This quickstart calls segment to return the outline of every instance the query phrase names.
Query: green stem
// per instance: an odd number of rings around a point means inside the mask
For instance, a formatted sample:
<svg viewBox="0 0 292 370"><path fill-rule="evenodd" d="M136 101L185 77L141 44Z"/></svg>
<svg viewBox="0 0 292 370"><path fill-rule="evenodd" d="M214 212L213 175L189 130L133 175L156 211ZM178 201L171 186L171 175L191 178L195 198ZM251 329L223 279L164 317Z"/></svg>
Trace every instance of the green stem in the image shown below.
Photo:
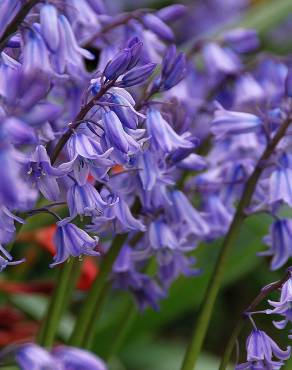
<svg viewBox="0 0 292 370"><path fill-rule="evenodd" d="M97 320L96 316L101 313L102 308L105 302L106 295L109 288L108 283L108 278L112 268L112 266L122 247L127 238L126 234L116 236L111 246L109 251L106 255L102 264L100 271L93 284L86 298L79 314L77 318L73 332L69 341L71 345L80 346L87 342L86 336L90 335L90 342L94 333L91 327ZM92 331L92 334L88 334Z"/></svg>
<svg viewBox="0 0 292 370"><path fill-rule="evenodd" d="M84 338L81 344L82 347L86 349L91 349L95 337L97 325L102 314L103 310L104 307L109 294L110 288L110 281L107 281L101 290L98 299L94 313L94 317L92 314L90 326L88 328L87 334Z"/></svg>
<svg viewBox="0 0 292 370"><path fill-rule="evenodd" d="M231 335L222 358L219 370L225 370L229 362L232 351L234 347L236 341L242 329L244 324L244 320L248 317L247 314L254 311L259 304L272 292L277 291L282 288L285 283L291 276L292 269L290 266L287 270L285 275L281 279L266 286L262 288L260 292L252 302L245 310L243 314L239 319Z"/></svg>
<svg viewBox="0 0 292 370"><path fill-rule="evenodd" d="M116 329L116 334L112 340L107 352L103 357L107 363L111 359L118 353L128 334L130 329L133 325L137 316L138 312L136 306L130 298L126 303L124 307L121 315L119 324Z"/></svg>
<svg viewBox="0 0 292 370"><path fill-rule="evenodd" d="M107 362L117 354L126 338L138 315L138 311L137 306L129 296L127 300L121 309L121 315L119 315L119 322L116 329L114 338L112 338L111 344L109 348L107 353L105 354L104 358ZM156 266L156 261L153 257L148 263L143 270L143 272L150 276L154 274ZM132 245L135 245L141 237L141 234L134 239L131 240Z"/></svg>
<svg viewBox="0 0 292 370"><path fill-rule="evenodd" d="M245 210L249 205L258 181L264 169L265 162L267 161L273 152L280 140L283 138L290 123L290 117L288 117L282 124L273 138L268 144L265 150L259 160L254 170L246 183L233 220L225 237L222 244L219 255L216 262L215 267L206 291L197 320L197 325L194 327L191 339L188 345L182 365L181 370L193 370L195 366L204 341L213 309L221 284L228 259L234 243L240 230L245 218Z"/></svg>
<svg viewBox="0 0 292 370"><path fill-rule="evenodd" d="M70 259L69 261L64 263L59 270L56 285L46 313L39 332L37 340L39 344L45 347L51 347L54 341L58 327L59 322L65 307L66 301L68 297L67 292L70 285L70 279L71 273L73 266L74 260Z"/></svg>
<svg viewBox="0 0 292 370"><path fill-rule="evenodd" d="M219 368L219 370L224 370L227 368L235 343L244 325L244 321L241 317L238 322L234 329L226 346L225 349Z"/></svg>
<svg viewBox="0 0 292 370"><path fill-rule="evenodd" d="M79 260L75 259L71 270L69 279L66 290L63 297L63 303L62 314L66 309L75 289L78 280L80 276L82 265L83 264L82 260Z"/></svg>

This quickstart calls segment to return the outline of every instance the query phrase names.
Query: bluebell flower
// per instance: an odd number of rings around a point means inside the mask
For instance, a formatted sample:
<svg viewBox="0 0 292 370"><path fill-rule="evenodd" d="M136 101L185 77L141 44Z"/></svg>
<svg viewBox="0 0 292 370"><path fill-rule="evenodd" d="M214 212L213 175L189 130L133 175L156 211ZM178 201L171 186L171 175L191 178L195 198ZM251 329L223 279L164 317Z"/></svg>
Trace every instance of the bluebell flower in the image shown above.
<svg viewBox="0 0 292 370"><path fill-rule="evenodd" d="M173 32L160 18L155 15L151 13L146 13L148 14L143 15L142 20L145 27L152 31L154 33L159 37L170 42L174 41L174 36Z"/></svg>
<svg viewBox="0 0 292 370"><path fill-rule="evenodd" d="M215 119L211 123L211 131L214 135L218 136L222 136L228 134L236 134L247 133L255 131L259 131L262 127L262 122L260 118L253 114L249 113L225 110L222 107L215 111Z"/></svg>
<svg viewBox="0 0 292 370"><path fill-rule="evenodd" d="M107 367L103 360L98 357L90 352L83 349L66 346L57 346L51 352L55 360L58 360L62 365L64 370L107 370Z"/></svg>
<svg viewBox="0 0 292 370"><path fill-rule="evenodd" d="M177 164L178 167L186 170L195 171L202 171L207 169L208 165L206 159L199 155L195 153L191 153L180 161ZM175 152L173 157L172 155L172 159L176 159L176 158ZM180 157L178 156L176 157L178 158Z"/></svg>
<svg viewBox="0 0 292 370"><path fill-rule="evenodd" d="M140 57L142 47L142 43L138 38L134 38L128 43L128 47L119 51L107 65L103 72L104 76L109 80L115 80L121 75L133 68L137 63Z"/></svg>
<svg viewBox="0 0 292 370"><path fill-rule="evenodd" d="M7 26L10 22L15 16L21 5L18 0L2 0L0 4L0 12L1 16L0 23L0 37L2 36L5 31Z"/></svg>
<svg viewBox="0 0 292 370"><path fill-rule="evenodd" d="M36 73L36 71L40 72L41 71L51 77L54 73L49 57L49 53L44 41L42 37L35 28L33 28L26 31L24 35L24 42L22 70L24 74L32 75L32 73Z"/></svg>
<svg viewBox="0 0 292 370"><path fill-rule="evenodd" d="M134 152L138 150L140 146L123 128L122 124L115 112L109 111L102 114L102 121L105 132L105 137L110 147L114 147L124 153Z"/></svg>
<svg viewBox="0 0 292 370"><path fill-rule="evenodd" d="M271 267L272 270L275 270L283 266L292 255L292 248L291 244L292 232L292 219L279 219L272 223L270 227L270 231L268 236L264 238L265 243L269 245L270 249L266 252L262 252L258 255L263 255L272 256Z"/></svg>
<svg viewBox="0 0 292 370"><path fill-rule="evenodd" d="M1 174L0 189L0 205L8 206L13 208L17 208L21 203L21 197L25 194L22 189L22 182L19 177L20 171L19 164L16 159L15 153L11 147L5 142L1 142L0 149Z"/></svg>
<svg viewBox="0 0 292 370"><path fill-rule="evenodd" d="M56 8L53 4L46 3L41 7L40 12L40 16L41 32L44 39L48 47L52 52L56 52L59 46L60 40L58 25L58 13Z"/></svg>
<svg viewBox="0 0 292 370"><path fill-rule="evenodd" d="M266 98L278 103L281 98L285 95L285 87L288 70L288 67L284 64L271 58L269 58L262 61L259 65L256 71L257 80L261 85L265 93Z"/></svg>
<svg viewBox="0 0 292 370"><path fill-rule="evenodd" d="M135 67L125 74L119 84L119 86L124 87L129 87L141 84L141 83L145 83L146 79L148 79L151 75L156 65L155 63L148 63L143 65Z"/></svg>
<svg viewBox="0 0 292 370"><path fill-rule="evenodd" d="M169 226L164 222L160 220L154 220L149 226L148 237L150 246L153 251L157 251L165 249L170 249L174 250L178 248L179 243L177 238L175 234Z"/></svg>
<svg viewBox="0 0 292 370"><path fill-rule="evenodd" d="M147 116L146 121L147 131L151 141L155 149L161 149L163 152L168 153L176 149L181 148L189 148L194 147L192 143L182 136L177 134L166 121L158 110L151 107L147 112Z"/></svg>
<svg viewBox="0 0 292 370"><path fill-rule="evenodd" d="M127 244L124 244L120 252L113 265L112 269L114 273L123 273L128 271L134 266L133 264L132 251L131 247Z"/></svg>
<svg viewBox="0 0 292 370"><path fill-rule="evenodd" d="M272 173L270 177L269 183L270 187L269 196L269 203L272 204L279 202L287 203L292 208L292 171L291 164L292 166L291 155L283 153L279 159L276 168Z"/></svg>
<svg viewBox="0 0 292 370"><path fill-rule="evenodd" d="M224 203L219 195L220 194L212 193L207 195L204 199L204 205L203 209L204 213L204 218L209 225L210 231L208 234L208 239L214 239L223 236L227 231L233 218L234 213L233 209L231 209Z"/></svg>
<svg viewBox="0 0 292 370"><path fill-rule="evenodd" d="M224 187L222 187L221 194L222 201L227 205L231 207L235 201L239 198L242 193L245 183L254 169L254 161L248 158L237 158L237 161L232 161L228 162L222 166L221 171L220 177L221 181L226 183Z"/></svg>
<svg viewBox="0 0 292 370"><path fill-rule="evenodd" d="M66 260L71 256L76 257L84 255L99 256L99 253L95 249L97 245L99 237L91 237L84 231L73 224L69 223L67 219L57 222L57 229L55 235L54 240L56 247L56 254L54 257L54 262L49 267L53 267L58 264L62 263Z"/></svg>
<svg viewBox="0 0 292 370"><path fill-rule="evenodd" d="M259 102L265 97L265 93L261 86L251 74L246 73L239 77L240 78L236 81L235 92L235 96L234 100L236 105L242 105L250 103L251 104L256 104L254 103Z"/></svg>
<svg viewBox="0 0 292 370"><path fill-rule="evenodd" d="M158 178L159 178L160 172L157 163L155 155L149 150L146 151L141 153L141 154L138 158L138 167L140 168L139 173L139 177L142 183L143 189L147 191L151 191L156 183Z"/></svg>
<svg viewBox="0 0 292 370"><path fill-rule="evenodd" d="M162 173L159 177L150 191L143 191L141 195L141 200L144 208L150 212L154 209L161 209L159 208L167 209L172 206L172 203L169 194L169 187L174 185L173 179L166 178L168 177Z"/></svg>
<svg viewBox="0 0 292 370"><path fill-rule="evenodd" d="M38 145L35 150L30 156L25 165L24 171L26 172L27 176L27 180L34 186L42 193L44 197L50 200L57 200L60 192L58 184L56 179L65 175L71 171L73 167L73 161L65 163L63 163L58 167L53 167L51 164L50 159L48 155L44 146Z"/></svg>
<svg viewBox="0 0 292 370"><path fill-rule="evenodd" d="M127 43L127 48L130 48L131 52L131 58L130 62L128 66L128 70L129 70L135 67L138 63L140 59L142 51L143 43L137 36L133 36L135 37L130 38L128 42Z"/></svg>
<svg viewBox="0 0 292 370"><path fill-rule="evenodd" d="M2 257L0 254L0 271L2 271L9 265L17 265L23 262L24 259L14 261L13 258L4 246L12 241L15 235L16 229L14 223L16 221L24 225L25 221L11 213L6 207L2 206L0 209L0 251L3 255Z"/></svg>
<svg viewBox="0 0 292 370"><path fill-rule="evenodd" d="M16 220L19 223L24 224L25 222L23 219L15 215L11 212L10 212L8 208L4 206L3 205L0 209L0 244L7 244L11 242L14 237L16 229L14 224Z"/></svg>
<svg viewBox="0 0 292 370"><path fill-rule="evenodd" d="M186 72L186 59L185 54L181 52L178 54L175 45L171 45L167 49L162 61L161 81L160 83L163 90L168 90L179 83L185 76Z"/></svg>
<svg viewBox="0 0 292 370"><path fill-rule="evenodd" d="M98 179L102 179L106 175L108 171L115 163L109 158L114 148L110 148L104 151L99 142L95 140L91 137L80 131L76 131L69 139L67 143L67 149L69 157L74 163L73 168L75 180L81 185L84 185L87 181L89 173L90 171L95 177L96 173L96 169L102 170L102 174L99 173Z"/></svg>
<svg viewBox="0 0 292 370"><path fill-rule="evenodd" d="M208 71L212 74L222 73L227 74L236 74L241 70L242 66L240 61L236 54L231 51L230 49L224 48L213 42L209 42L204 45L202 52L204 61Z"/></svg>
<svg viewBox="0 0 292 370"><path fill-rule="evenodd" d="M116 105L111 106L111 110L114 111L120 120L123 126L132 129L137 129L138 123L138 116L134 108L135 102L131 95L127 91L123 89L118 89L120 88L116 87L111 90L111 94L107 101Z"/></svg>
<svg viewBox="0 0 292 370"><path fill-rule="evenodd" d="M143 310L149 305L156 310L159 308L158 302L165 297L165 291L158 285L156 281L147 276L147 275L136 270L134 254L131 248L126 244L125 244L119 254L113 266L112 274L113 282L113 286L118 289L130 291L134 296L140 309Z"/></svg>
<svg viewBox="0 0 292 370"><path fill-rule="evenodd" d="M38 104L37 104L29 110L21 115L20 118L27 122L30 126L37 127L47 122L48 121L54 121L61 116L62 112L63 112L63 108L59 105L47 102L43 102Z"/></svg>
<svg viewBox="0 0 292 370"><path fill-rule="evenodd" d="M70 21L74 26L74 30L82 30L82 36L86 39L88 34L88 38L98 29L99 25L99 19L97 16L98 12L96 12L96 9L102 9L103 5L101 0L91 1L91 3L87 0L70 0L70 6L67 11L68 17ZM78 11L78 14L75 12Z"/></svg>
<svg viewBox="0 0 292 370"><path fill-rule="evenodd" d="M181 4L174 4L162 8L155 13L155 15L165 22L174 21L186 14L187 10L187 7Z"/></svg>
<svg viewBox="0 0 292 370"><path fill-rule="evenodd" d="M103 214L98 217L94 217L92 220L93 224L88 227L88 231L95 231L99 232L104 230L108 230L113 231L117 233L123 233L131 231L145 231L145 225L141 221L134 217L131 212L129 204L125 200L120 197L118 197L116 201L113 201L111 205L104 210ZM112 196L108 197L111 198Z"/></svg>
<svg viewBox="0 0 292 370"><path fill-rule="evenodd" d="M93 354L85 350L67 346L58 346L53 348L50 352L35 344L31 343L27 343L21 345L16 348L16 361L22 370L99 370L107 370L106 364L99 358Z"/></svg>
<svg viewBox="0 0 292 370"><path fill-rule="evenodd" d="M236 370L250 370L254 369L261 370L279 370L284 363L283 361L289 359L291 350L288 346L286 351L281 350L277 344L263 331L256 329L254 329L249 336L247 340L246 346L247 350L247 362L236 366ZM276 361L272 359L275 357Z"/></svg>
<svg viewBox="0 0 292 370"><path fill-rule="evenodd" d="M9 117L2 122L3 128L3 129L9 138L11 143L16 145L35 144L37 143L37 136L33 128L28 125L23 121L17 118L12 116L13 117Z"/></svg>
<svg viewBox="0 0 292 370"><path fill-rule="evenodd" d="M24 345L17 349L16 356L16 361L19 366L24 370L40 370L44 369L51 370L63 370L63 366L62 366L61 362L56 359L46 350L37 345L32 343L29 343Z"/></svg>
<svg viewBox="0 0 292 370"><path fill-rule="evenodd" d="M112 152L112 148L110 148L106 151L104 151L99 142L95 140L81 131L77 131L70 137L67 144L67 148L70 160L76 159L79 156L83 158L90 159L97 161L99 166L109 167L113 165L113 162L108 158Z"/></svg>
<svg viewBox="0 0 292 370"><path fill-rule="evenodd" d="M159 286L157 282L144 274L140 274L140 281L139 285L131 289L131 293L132 292L138 304L139 308L143 311L150 305L154 310L159 310L159 304L160 300L166 297L165 291Z"/></svg>
<svg viewBox="0 0 292 370"><path fill-rule="evenodd" d="M195 257L187 256L180 251L172 251L171 253L167 252L162 256L160 256L159 261L159 267L158 276L162 286L167 289L169 288L173 281L175 281L181 274L187 277L194 276L200 274L200 270L194 267L196 261Z"/></svg>
<svg viewBox="0 0 292 370"><path fill-rule="evenodd" d="M121 75L125 73L128 69L131 59L132 56L130 48L120 50L107 65L104 70L103 73L108 80L112 80L116 79Z"/></svg>
<svg viewBox="0 0 292 370"><path fill-rule="evenodd" d="M60 38L60 44L57 52L52 55L52 60L57 73L63 74L66 72L78 83L83 84L88 77L87 73L84 66L83 57L89 59L94 59L93 54L79 46L69 21L64 15L59 15L58 20L58 26Z"/></svg>
<svg viewBox="0 0 292 370"><path fill-rule="evenodd" d="M281 292L280 301L276 301L268 300L269 304L274 308L270 309L267 309L266 312L268 314L274 314L281 315L284 319L280 321L273 321L274 326L279 329L284 329L286 326L288 322L292 322L292 280L290 275L290 278L285 282L281 288ZM289 337L291 340L292 336L291 329Z"/></svg>
<svg viewBox="0 0 292 370"><path fill-rule="evenodd" d="M189 234L206 237L210 230L210 229L207 223L202 216L192 205L184 193L178 190L174 190L176 191L171 192L171 198L173 205L170 210L175 223L177 222L181 223L182 221L187 227L187 231Z"/></svg>
<svg viewBox="0 0 292 370"><path fill-rule="evenodd" d="M113 265L112 271L112 275L114 280L114 287L122 290L126 290L140 286L141 273L137 272L135 266L135 261L133 257L133 250L129 245L125 244L122 248L120 252Z"/></svg>
<svg viewBox="0 0 292 370"><path fill-rule="evenodd" d="M259 38L256 30L254 29L236 28L226 32L224 35L224 40L227 44L229 46L236 52L239 53L244 53L253 51L259 47Z"/></svg>
<svg viewBox="0 0 292 370"><path fill-rule="evenodd" d="M32 109L43 99L43 106L44 104L44 99L50 87L50 78L44 73L40 71L36 76L32 70L30 73L23 74L20 66L12 66L9 60L0 64L0 70L1 74L0 81L0 94L5 97L6 104L12 107L17 100L18 104L18 108L19 116L23 117L27 113ZM51 103L50 105L52 109L55 115L54 107L58 106ZM63 110L59 108L59 114ZM3 57L4 52L1 59L5 59ZM50 104L46 103L46 107Z"/></svg>
<svg viewBox="0 0 292 370"><path fill-rule="evenodd" d="M94 186L89 183L82 185L75 183L69 189L67 193L67 201L71 217L78 215L93 216L97 216L102 214L107 204L101 197L97 190L96 190Z"/></svg>

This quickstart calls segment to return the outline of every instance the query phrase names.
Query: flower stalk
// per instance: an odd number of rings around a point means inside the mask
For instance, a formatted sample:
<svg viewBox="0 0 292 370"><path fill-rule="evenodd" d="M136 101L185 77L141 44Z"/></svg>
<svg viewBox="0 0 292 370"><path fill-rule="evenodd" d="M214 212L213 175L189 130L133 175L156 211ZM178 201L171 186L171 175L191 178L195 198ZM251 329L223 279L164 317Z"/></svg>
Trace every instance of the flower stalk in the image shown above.
<svg viewBox="0 0 292 370"><path fill-rule="evenodd" d="M53 345L54 341L57 331L60 320L63 312L66 307L65 303L68 297L69 296L65 293L71 290L69 289L71 273L73 266L74 260L70 259L69 261L64 263L59 270L55 288L53 294L51 298L43 321L40 330L38 334L37 342L41 345L49 348Z"/></svg>
<svg viewBox="0 0 292 370"><path fill-rule="evenodd" d="M242 196L239 202L234 218L224 239L216 262L214 270L205 294L197 319L197 324L194 328L190 341L188 345L182 365L181 370L192 370L195 368L206 334L216 299L218 295L223 277L226 265L233 245L236 240L245 218L245 211L250 203L258 181L264 169L264 165L273 153L276 147L285 134L291 122L291 118L289 115L288 118L284 121L271 141L267 145L254 170L248 180L243 191Z"/></svg>
<svg viewBox="0 0 292 370"><path fill-rule="evenodd" d="M245 320L251 312L255 310L256 308L271 292L276 291L282 287L285 283L291 276L291 268L289 268L283 278L262 288L258 295L248 307L238 321L230 337L224 352L220 365L219 370L224 370L227 368L234 346L237 339L244 325Z"/></svg>
<svg viewBox="0 0 292 370"><path fill-rule="evenodd" d="M96 278L89 292L86 297L76 321L71 337L69 341L70 345L79 346L85 345L88 349L90 345L95 332L95 327L94 323L98 320L97 316L101 313L109 287L108 281L112 266L122 247L127 237L127 234L123 234L115 237L109 251L106 255L100 269L100 272Z"/></svg>

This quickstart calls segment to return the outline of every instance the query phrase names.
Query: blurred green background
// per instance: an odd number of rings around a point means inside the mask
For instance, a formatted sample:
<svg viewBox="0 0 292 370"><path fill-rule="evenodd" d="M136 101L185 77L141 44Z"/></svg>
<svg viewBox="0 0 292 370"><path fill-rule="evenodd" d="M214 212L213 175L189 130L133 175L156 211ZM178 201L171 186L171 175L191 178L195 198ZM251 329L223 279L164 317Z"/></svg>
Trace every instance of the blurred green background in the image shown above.
<svg viewBox="0 0 292 370"><path fill-rule="evenodd" d="M162 302L160 311L154 312L150 309L143 313L138 313L132 298L120 293L112 293L102 317L98 324L94 350L99 355L110 359L111 370L179 370L187 341L190 336L195 317L220 246L220 240L211 244L201 245L194 253L203 272L201 276L187 279L181 278L172 287L168 298ZM256 253L265 249L261 239L267 233L270 220L268 216L252 216L246 223L233 249L233 253L226 270L224 284L217 302L204 346L204 350L197 369L202 370L218 369L219 360L229 336L241 313L258 293L261 287L281 277L284 271L269 272L269 261L261 257L257 257ZM292 47L292 39L288 32L281 32L281 26L285 30L291 19L292 9L292 0L274 0L270 1L252 1L239 17L229 19L228 27L237 25L257 28L260 34L264 50L285 54L291 53ZM46 305L47 299L39 295L2 295L1 299L9 302L20 309L30 318L41 319ZM287 331L279 331L272 326L271 317L258 316L257 324L278 341L283 348L287 346ZM48 261L44 258L37 273L17 268L14 273L10 270L1 276L1 280L7 278L17 280L34 279ZM59 333L60 339L67 339L73 326L73 312L63 318ZM251 326L247 323L239 342L241 354L244 354L245 340ZM27 228L36 227L47 222L46 216L38 216L38 221L34 217ZM171 1L148 1L146 6L158 8L171 3ZM77 310L81 294L75 296L72 311ZM118 356L111 358L112 349L118 349ZM48 277L54 277L55 271L47 270ZM201 1L187 1L194 7ZM137 7L136 3L129 1L129 8ZM292 363L286 366L286 370L292 370ZM16 247L29 247L19 243ZM276 37L270 37L276 33Z"/></svg>

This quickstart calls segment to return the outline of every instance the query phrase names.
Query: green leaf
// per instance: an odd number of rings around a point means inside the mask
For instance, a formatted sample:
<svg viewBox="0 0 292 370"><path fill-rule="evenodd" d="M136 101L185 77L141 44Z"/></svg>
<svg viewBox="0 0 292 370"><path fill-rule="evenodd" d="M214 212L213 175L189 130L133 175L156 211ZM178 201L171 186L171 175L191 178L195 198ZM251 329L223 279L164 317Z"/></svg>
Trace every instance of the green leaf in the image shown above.
<svg viewBox="0 0 292 370"><path fill-rule="evenodd" d="M135 369L144 370L162 370L179 369L181 364L185 348L185 343L181 341L168 341L156 340L152 337L143 337L133 343L125 348L121 356L121 361L124 363L127 370L137 370ZM217 369L219 366L219 359L206 353L203 353L198 363L197 369L204 370ZM232 370L230 366L227 370ZM114 370L113 366L112 370Z"/></svg>
<svg viewBox="0 0 292 370"><path fill-rule="evenodd" d="M160 329L189 312L193 313L200 303L210 277L220 246L220 240L214 243L202 245L194 252L198 260L197 265L203 269L202 275L198 277L188 278L183 277L177 280L171 288L168 298L161 302L161 310L158 312L148 309L144 314L137 313L136 318L133 322L132 326L129 330L128 341L135 339L144 332L154 332ZM261 263L261 258L256 256L257 252L262 249L262 238L267 232L270 221L269 217L265 215L257 215L248 219L243 228L239 236L238 241L234 246L234 251L228 264L222 288L234 283L243 277L247 275ZM115 293L111 296L98 326L97 337L95 349L101 355L105 354L113 339L116 335L116 328L119 327L121 320L125 320L123 313L126 307L131 307L128 296ZM132 301L132 307L136 304ZM102 342L98 338L103 338Z"/></svg>
<svg viewBox="0 0 292 370"><path fill-rule="evenodd" d="M45 313L48 301L48 298L42 296L36 295L32 295L18 294L16 295L11 295L10 299L15 306L32 318L38 321L42 319ZM73 328L74 320L73 316L67 313L67 314L63 316L58 331L58 335L62 340L66 341L69 337L71 333Z"/></svg>
<svg viewBox="0 0 292 370"><path fill-rule="evenodd" d="M243 20L234 26L238 27L254 28L262 35L266 33L274 27L281 23L292 11L292 0L268 0L270 1L265 1L257 5L252 7L246 12Z"/></svg>

